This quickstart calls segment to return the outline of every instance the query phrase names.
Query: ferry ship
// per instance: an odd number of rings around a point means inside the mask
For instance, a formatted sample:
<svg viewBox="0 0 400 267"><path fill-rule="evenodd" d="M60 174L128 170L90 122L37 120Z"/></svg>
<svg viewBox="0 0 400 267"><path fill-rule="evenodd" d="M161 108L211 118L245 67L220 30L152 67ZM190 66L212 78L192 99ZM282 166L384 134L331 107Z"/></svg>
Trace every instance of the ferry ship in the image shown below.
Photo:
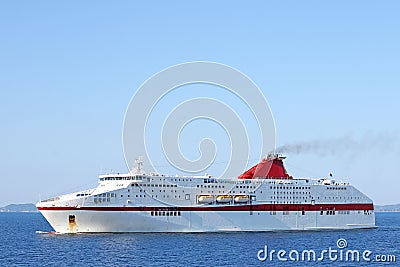
<svg viewBox="0 0 400 267"><path fill-rule="evenodd" d="M137 168L126 174L108 174L99 176L99 183L96 188L59 196L41 201L35 205L57 233L137 232L214 232L237 231L276 231L375 228L375 218L373 201L349 183L339 182L331 177L318 179L304 178L294 178L288 174L283 164L284 157L277 154L269 154L266 158L236 178L215 178L209 175L199 176L171 176L154 173L145 174L141 161L137 160Z"/></svg>

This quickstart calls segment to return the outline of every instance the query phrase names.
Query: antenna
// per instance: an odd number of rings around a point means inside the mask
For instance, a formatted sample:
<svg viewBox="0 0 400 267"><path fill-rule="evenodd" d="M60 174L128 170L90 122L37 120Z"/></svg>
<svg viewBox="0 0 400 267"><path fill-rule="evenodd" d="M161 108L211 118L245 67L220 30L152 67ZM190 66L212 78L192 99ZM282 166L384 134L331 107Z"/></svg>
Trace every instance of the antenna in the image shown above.
<svg viewBox="0 0 400 267"><path fill-rule="evenodd" d="M143 165L143 156L139 156L139 157L135 159L136 168L133 168L131 172L133 173L140 174L144 174Z"/></svg>

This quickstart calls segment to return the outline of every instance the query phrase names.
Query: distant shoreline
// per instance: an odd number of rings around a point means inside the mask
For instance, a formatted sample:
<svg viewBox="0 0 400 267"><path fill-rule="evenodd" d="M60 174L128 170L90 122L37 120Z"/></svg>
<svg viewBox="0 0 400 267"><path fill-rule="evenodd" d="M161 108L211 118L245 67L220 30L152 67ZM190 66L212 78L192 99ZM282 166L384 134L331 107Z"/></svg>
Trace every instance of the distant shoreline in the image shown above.
<svg viewBox="0 0 400 267"><path fill-rule="evenodd" d="M397 212L395 213L400 212L399 210L375 210L376 214L378 211L378 213L393 212Z"/></svg>
<svg viewBox="0 0 400 267"><path fill-rule="evenodd" d="M36 213L40 212L38 210L36 211L14 211L4 210L0 210L0 213Z"/></svg>
<svg viewBox="0 0 400 267"><path fill-rule="evenodd" d="M38 211L35 205L31 203L26 203L24 204L10 204L6 206L0 208L0 212L38 212Z"/></svg>

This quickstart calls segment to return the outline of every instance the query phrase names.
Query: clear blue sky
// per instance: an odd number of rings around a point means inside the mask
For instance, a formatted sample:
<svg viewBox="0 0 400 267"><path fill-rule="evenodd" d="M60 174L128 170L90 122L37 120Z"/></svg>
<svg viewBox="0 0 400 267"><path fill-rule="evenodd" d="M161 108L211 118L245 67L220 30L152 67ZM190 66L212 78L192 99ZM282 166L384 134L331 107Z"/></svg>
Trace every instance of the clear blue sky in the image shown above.
<svg viewBox="0 0 400 267"><path fill-rule="evenodd" d="M357 186L378 204L399 203L400 113L400 3L395 1L264 1L235 3L231 1L203 1L196 3L169 1L145 1L141 3L132 1L0 1L0 112L1 116L0 151L1 182L0 207L9 203L36 202L40 193L43 198L95 185L98 174L111 170L126 171L121 142L122 125L125 111L130 99L138 87L153 74L169 66L188 61L202 60L219 62L237 68L253 79L263 91L271 107L276 123L278 145L317 140L333 140L344 137L360 142L357 149L324 155L312 153L289 155L287 169L294 176L322 176L332 171L337 179L343 179Z"/></svg>

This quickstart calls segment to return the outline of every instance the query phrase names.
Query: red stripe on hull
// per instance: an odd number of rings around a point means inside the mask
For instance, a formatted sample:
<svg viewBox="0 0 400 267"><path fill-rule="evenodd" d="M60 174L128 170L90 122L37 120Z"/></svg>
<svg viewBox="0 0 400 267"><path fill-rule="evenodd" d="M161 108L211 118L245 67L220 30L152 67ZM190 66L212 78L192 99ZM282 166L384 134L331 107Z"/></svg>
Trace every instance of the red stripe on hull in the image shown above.
<svg viewBox="0 0 400 267"><path fill-rule="evenodd" d="M260 204L254 205L210 206L184 207L100 207L96 206L80 207L38 207L38 210L76 210L99 211L146 211L163 210L198 211L303 211L301 210L308 211L333 210L374 210L374 205L365 203L355 203L353 204L317 204L313 205L309 204Z"/></svg>

